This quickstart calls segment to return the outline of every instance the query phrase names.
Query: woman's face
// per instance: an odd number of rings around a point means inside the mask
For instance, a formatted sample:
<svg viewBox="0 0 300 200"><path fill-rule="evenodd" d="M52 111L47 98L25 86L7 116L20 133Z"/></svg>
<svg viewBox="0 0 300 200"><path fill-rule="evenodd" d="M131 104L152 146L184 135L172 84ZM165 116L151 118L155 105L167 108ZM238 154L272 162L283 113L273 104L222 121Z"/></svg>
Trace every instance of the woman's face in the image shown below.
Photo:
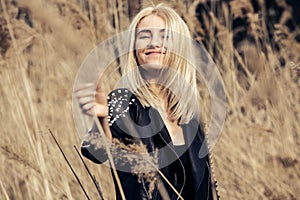
<svg viewBox="0 0 300 200"><path fill-rule="evenodd" d="M143 18L139 23L137 27L136 34L135 49L136 47L136 55L139 66L144 70L147 71L155 69L161 69L163 64L163 60L166 53L167 48L165 43L167 38L166 33L165 26L166 28L165 22L160 16L154 15L150 15Z"/></svg>

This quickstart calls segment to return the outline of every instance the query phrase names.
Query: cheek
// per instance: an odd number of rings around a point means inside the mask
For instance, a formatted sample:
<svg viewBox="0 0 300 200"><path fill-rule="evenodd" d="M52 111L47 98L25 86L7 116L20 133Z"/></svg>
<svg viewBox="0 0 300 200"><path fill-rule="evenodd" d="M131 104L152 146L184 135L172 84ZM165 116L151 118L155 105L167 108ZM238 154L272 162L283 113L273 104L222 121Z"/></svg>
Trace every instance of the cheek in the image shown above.
<svg viewBox="0 0 300 200"><path fill-rule="evenodd" d="M168 42L168 41L164 43L163 46L165 49L168 49L168 45L169 47Z"/></svg>
<svg viewBox="0 0 300 200"><path fill-rule="evenodd" d="M146 48L149 43L149 41L147 40L136 40L135 45L135 49L137 50Z"/></svg>
<svg viewBox="0 0 300 200"><path fill-rule="evenodd" d="M171 40L164 40L162 45L164 49L168 49L168 48L170 41Z"/></svg>
<svg viewBox="0 0 300 200"><path fill-rule="evenodd" d="M135 52L135 56L138 64L143 64L144 63L143 59L144 61L142 51L141 49L136 49Z"/></svg>

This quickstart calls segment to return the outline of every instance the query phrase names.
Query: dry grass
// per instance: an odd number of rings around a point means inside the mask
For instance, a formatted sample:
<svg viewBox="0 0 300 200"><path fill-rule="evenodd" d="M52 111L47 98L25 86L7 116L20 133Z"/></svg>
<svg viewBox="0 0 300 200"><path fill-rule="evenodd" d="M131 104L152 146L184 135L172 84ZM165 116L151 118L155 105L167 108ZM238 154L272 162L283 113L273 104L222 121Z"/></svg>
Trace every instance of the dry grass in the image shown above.
<svg viewBox="0 0 300 200"><path fill-rule="evenodd" d="M140 6L131 9L128 17L128 6L133 6L132 2L118 0L117 6L110 1L90 0L51 0L47 1L37 0L11 2L7 0L0 0L0 114L1 118L0 125L2 131L0 145L0 199L84 199L84 195L48 132L48 127L53 131L82 182L92 199L97 199L97 192L72 146L80 144L80 138L75 129L72 116L72 89L76 73L83 59L95 45L127 27L130 17L136 13ZM299 91L300 83L300 44L296 40L299 35L299 27L291 31L284 24L290 16L285 12L275 26L270 39L267 21L263 18L268 12L262 8L260 15L253 7L250 0L232 0L229 5L223 1L212 1L204 6L205 10L201 14L203 21L199 22L194 12L200 1L171 2L186 21L191 29L195 38L203 43L216 61L225 83L228 107L227 117L221 138L214 150L215 171L219 182L219 188L222 199L295 199L300 196L300 134L300 95ZM86 162L103 188L105 199L113 199L110 170L106 167ZM231 29L236 18L247 19L247 26ZM240 42L236 43L238 33L245 29L247 34ZM291 8L287 5L283 5L287 12ZM260 6L265 1L257 1ZM251 42L245 38L252 38Z"/></svg>

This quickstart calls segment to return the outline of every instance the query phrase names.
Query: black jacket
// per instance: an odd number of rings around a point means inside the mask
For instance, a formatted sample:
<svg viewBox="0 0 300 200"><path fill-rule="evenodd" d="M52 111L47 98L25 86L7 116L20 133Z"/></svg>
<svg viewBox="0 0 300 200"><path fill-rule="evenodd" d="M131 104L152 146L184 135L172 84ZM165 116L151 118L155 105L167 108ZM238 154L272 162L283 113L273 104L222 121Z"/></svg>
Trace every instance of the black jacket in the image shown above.
<svg viewBox="0 0 300 200"><path fill-rule="evenodd" d="M157 151L159 169L180 194L182 191L187 172L185 168L179 160L179 155L174 151L174 147L167 129L157 110L151 107L143 107L135 95L126 89L117 89L110 93L108 97L110 129L114 138L117 138L126 145L140 141L144 143L149 153ZM192 120L187 124L182 125L185 142L188 146L187 153L190 178L193 184L189 190L195 200L212 200L211 177L207 146L204 138L204 134L200 125L196 120ZM132 166L135 163L129 160L120 162L118 159L114 159L118 174L125 196L127 200L153 199L157 200L162 199L161 195L156 184L154 189L151 194L148 193L149 183L143 178L139 178L132 170ZM104 148L97 148L88 141L84 141L81 148L82 154L89 159L96 163L103 163L107 158ZM168 192L170 199L178 199L178 195L170 188L163 178L158 179L162 182ZM121 199L120 192L118 188L114 177L116 192L116 200Z"/></svg>

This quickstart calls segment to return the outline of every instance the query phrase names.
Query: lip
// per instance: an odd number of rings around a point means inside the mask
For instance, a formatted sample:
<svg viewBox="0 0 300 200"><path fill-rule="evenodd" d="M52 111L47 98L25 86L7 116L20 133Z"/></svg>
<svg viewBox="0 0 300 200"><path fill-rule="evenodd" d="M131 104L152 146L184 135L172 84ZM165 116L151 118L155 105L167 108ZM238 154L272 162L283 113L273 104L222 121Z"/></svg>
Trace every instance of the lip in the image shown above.
<svg viewBox="0 0 300 200"><path fill-rule="evenodd" d="M154 55L161 54L165 54L165 52L163 52L160 50L147 50L149 51L145 51L145 55Z"/></svg>

